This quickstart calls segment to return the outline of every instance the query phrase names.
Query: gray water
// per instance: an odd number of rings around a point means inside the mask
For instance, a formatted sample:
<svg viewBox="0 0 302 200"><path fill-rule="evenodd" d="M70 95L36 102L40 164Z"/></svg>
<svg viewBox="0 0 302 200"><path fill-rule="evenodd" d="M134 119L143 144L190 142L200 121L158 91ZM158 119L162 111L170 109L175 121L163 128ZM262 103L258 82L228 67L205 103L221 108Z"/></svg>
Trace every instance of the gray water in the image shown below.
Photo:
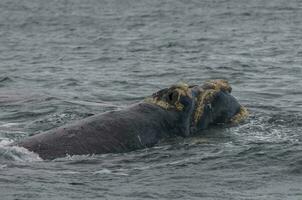
<svg viewBox="0 0 302 200"><path fill-rule="evenodd" d="M265 200L288 199L302 199L302 1L212 0L195 1L169 0L136 1L132 0L82 0L36 0L18 1L0 0L0 199L181 199L261 199ZM7 147L9 143L94 114L117 109L139 101L159 89L181 81L201 85L206 79L222 78L229 80L233 88L233 95L252 112L250 118L239 126L228 128L216 127L203 132L200 136L184 139L179 138L152 148L127 153L68 157L51 161L42 161L38 156L19 147Z"/></svg>

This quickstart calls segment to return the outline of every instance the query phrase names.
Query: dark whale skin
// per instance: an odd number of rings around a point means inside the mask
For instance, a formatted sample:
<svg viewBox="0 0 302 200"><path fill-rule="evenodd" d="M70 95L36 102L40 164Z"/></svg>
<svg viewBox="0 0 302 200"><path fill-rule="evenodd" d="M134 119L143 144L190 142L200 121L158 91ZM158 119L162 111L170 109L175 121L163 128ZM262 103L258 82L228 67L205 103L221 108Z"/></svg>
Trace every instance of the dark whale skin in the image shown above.
<svg viewBox="0 0 302 200"><path fill-rule="evenodd" d="M73 124L61 127L42 133L29 137L16 144L25 148L38 154L43 159L52 159L69 155L97 154L106 153L114 153L125 152L152 146L159 142L162 138L177 134L182 131L180 124L181 117L180 113L173 111L167 111L157 106L146 103L140 103L123 110L111 111L96 115L90 117L79 121Z"/></svg>
<svg viewBox="0 0 302 200"><path fill-rule="evenodd" d="M215 97L211 103L212 104L206 105L204 107L204 112L195 130L190 132L194 132L202 130L206 129L209 126L213 124L217 124L226 123L235 115L240 111L241 106L233 96L226 92L220 91L215 96Z"/></svg>

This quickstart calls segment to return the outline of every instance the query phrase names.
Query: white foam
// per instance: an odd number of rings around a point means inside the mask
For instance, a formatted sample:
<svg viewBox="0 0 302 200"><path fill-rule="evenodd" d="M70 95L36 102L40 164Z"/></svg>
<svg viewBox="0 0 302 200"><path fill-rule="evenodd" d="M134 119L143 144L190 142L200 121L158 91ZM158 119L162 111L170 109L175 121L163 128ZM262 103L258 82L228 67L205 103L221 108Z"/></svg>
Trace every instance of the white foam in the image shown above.
<svg viewBox="0 0 302 200"><path fill-rule="evenodd" d="M20 125L20 123L1 123L0 126L1 127L7 128L11 127L15 127Z"/></svg>
<svg viewBox="0 0 302 200"><path fill-rule="evenodd" d="M267 124L262 124L258 122L254 121L251 121L250 123L234 128L233 134L234 134L240 137L245 137L242 139L248 142L263 142L274 143L283 142L300 143L299 137L300 136L295 133L293 133L292 129L287 127L274 125L274 126ZM298 129L297 132L299 132Z"/></svg>
<svg viewBox="0 0 302 200"><path fill-rule="evenodd" d="M0 147L9 145L9 144L13 143L13 140L6 138L0 138Z"/></svg>
<svg viewBox="0 0 302 200"><path fill-rule="evenodd" d="M7 160L14 161L27 162L42 161L42 159L36 154L22 147L17 146L13 146L11 145L14 141L7 138L0 138L0 160Z"/></svg>
<svg viewBox="0 0 302 200"><path fill-rule="evenodd" d="M92 173L94 174L110 174L113 172L110 170L105 168L94 172Z"/></svg>

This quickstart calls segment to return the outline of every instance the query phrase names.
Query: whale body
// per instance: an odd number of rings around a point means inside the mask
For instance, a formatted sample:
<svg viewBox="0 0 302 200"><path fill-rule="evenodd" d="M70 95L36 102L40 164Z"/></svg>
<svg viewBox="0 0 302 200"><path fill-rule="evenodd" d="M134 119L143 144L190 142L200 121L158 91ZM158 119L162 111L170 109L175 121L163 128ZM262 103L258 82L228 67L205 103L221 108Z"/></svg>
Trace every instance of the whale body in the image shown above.
<svg viewBox="0 0 302 200"><path fill-rule="evenodd" d="M246 109L231 95L231 88L226 80L213 80L207 82L201 86L182 84L174 85L159 91L139 103L132 105L127 108L120 110L111 111L95 115L67 125L28 137L15 144L36 153L43 159L53 159L70 155L96 154L125 152L154 146L160 141L165 138L178 136L187 137L200 132L210 126L220 123L238 123L247 117L248 113Z"/></svg>

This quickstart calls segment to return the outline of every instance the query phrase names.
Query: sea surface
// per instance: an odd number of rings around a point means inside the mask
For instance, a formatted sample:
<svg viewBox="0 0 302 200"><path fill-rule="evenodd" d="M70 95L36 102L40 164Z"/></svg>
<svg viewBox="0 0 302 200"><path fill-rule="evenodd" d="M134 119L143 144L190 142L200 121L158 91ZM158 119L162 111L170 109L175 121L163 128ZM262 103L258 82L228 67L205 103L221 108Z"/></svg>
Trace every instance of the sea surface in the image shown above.
<svg viewBox="0 0 302 200"><path fill-rule="evenodd" d="M296 0L149 0L25 0L0 0L0 200L71 199L150 199L261 200L302 200L302 0ZM227 128L215 127L203 132L198 136L184 139L180 138L155 147L126 153L84 156L69 156L51 161L45 161L23 148L7 145L15 141L104 111L115 110L140 101L157 90L179 82L186 82L190 84L202 84L205 80L217 78L227 79L233 87L233 95L248 108L251 114L248 120L239 126Z"/></svg>

